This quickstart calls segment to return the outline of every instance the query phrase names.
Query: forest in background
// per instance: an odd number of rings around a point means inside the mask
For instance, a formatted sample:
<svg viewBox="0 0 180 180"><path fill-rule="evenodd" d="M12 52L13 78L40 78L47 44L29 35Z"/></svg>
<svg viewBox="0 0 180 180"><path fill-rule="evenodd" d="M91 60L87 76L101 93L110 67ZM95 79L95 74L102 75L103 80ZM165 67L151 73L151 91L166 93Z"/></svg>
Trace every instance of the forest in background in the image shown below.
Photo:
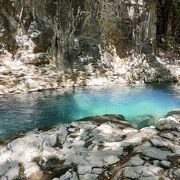
<svg viewBox="0 0 180 180"><path fill-rule="evenodd" d="M158 1L157 14L157 38L158 46L166 50L169 49L171 49L178 53L179 53L180 49L179 50L180 40L180 0L160 0Z"/></svg>

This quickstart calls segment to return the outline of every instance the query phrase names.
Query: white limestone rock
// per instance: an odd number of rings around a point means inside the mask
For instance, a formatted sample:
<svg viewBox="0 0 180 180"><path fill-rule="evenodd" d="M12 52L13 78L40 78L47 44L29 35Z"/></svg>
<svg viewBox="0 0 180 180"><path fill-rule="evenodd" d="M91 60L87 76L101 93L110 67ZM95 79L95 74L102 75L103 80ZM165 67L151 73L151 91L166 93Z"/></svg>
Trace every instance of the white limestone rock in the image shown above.
<svg viewBox="0 0 180 180"><path fill-rule="evenodd" d="M17 176L18 178L19 172L19 166L14 166L16 167L12 167L6 172L7 173L3 176L7 178L7 180L11 180L16 178Z"/></svg>
<svg viewBox="0 0 180 180"><path fill-rule="evenodd" d="M138 130L133 128L128 128L121 130L125 133L123 134L127 136L125 137L132 137L138 133Z"/></svg>
<svg viewBox="0 0 180 180"><path fill-rule="evenodd" d="M71 180L79 180L79 179L76 172L74 172L73 171Z"/></svg>
<svg viewBox="0 0 180 180"><path fill-rule="evenodd" d="M180 155L180 145L174 145L173 150L176 155Z"/></svg>
<svg viewBox="0 0 180 180"><path fill-rule="evenodd" d="M159 134L162 135L160 136L166 138L173 141L176 139L174 135L173 134L169 132L167 132Z"/></svg>
<svg viewBox="0 0 180 180"><path fill-rule="evenodd" d="M133 146L140 145L142 142L143 138L139 135L137 134L136 136L128 137L121 142L122 146L128 146L132 145Z"/></svg>
<svg viewBox="0 0 180 180"><path fill-rule="evenodd" d="M149 177L140 177L139 180L159 180L159 176L152 176L154 177L151 176ZM168 179L163 179L166 180Z"/></svg>
<svg viewBox="0 0 180 180"><path fill-rule="evenodd" d="M82 164L78 165L78 172L81 176L82 175L89 173L90 174L92 169L91 165L80 165Z"/></svg>
<svg viewBox="0 0 180 180"><path fill-rule="evenodd" d="M158 148L152 147L141 146L139 150L137 151L143 153L144 155L154 159L161 160L166 160L168 156L172 155L174 154L168 151L164 151Z"/></svg>
<svg viewBox="0 0 180 180"><path fill-rule="evenodd" d="M171 162L167 161L161 161L161 165L167 168L169 168L171 164Z"/></svg>
<svg viewBox="0 0 180 180"><path fill-rule="evenodd" d="M4 174L4 173L8 171L8 170L11 166L12 163L11 158L12 152L8 150L4 149L5 150L1 151L0 156L0 176Z"/></svg>
<svg viewBox="0 0 180 180"><path fill-rule="evenodd" d="M43 89L43 86L41 86L41 82L37 80L34 80L30 78L28 78L25 82L25 83L28 88L29 89L35 91L41 89Z"/></svg>
<svg viewBox="0 0 180 180"><path fill-rule="evenodd" d="M130 166L142 166L143 165L145 161L141 159L142 158L138 155L137 155L133 157L132 157L128 163L126 163Z"/></svg>
<svg viewBox="0 0 180 180"><path fill-rule="evenodd" d="M180 155L180 148L178 140L179 134L176 128L172 132L164 131L160 131L153 127L144 128L140 130L129 128L120 129L119 127L112 124L104 123L98 126L91 122L74 122L73 125L64 125L44 132L40 131L28 133L23 137L12 141L6 146L0 149L0 176L3 175L3 179L6 175L11 178L17 176L19 169L19 162L24 165L26 177L28 177L32 174L40 171L40 167L32 160L35 158L40 157L46 162L49 157L55 156L63 162L64 161L63 165L77 164L77 172L68 172L59 178L62 179L69 179L74 180L78 179L77 173L79 174L81 179L96 179L97 176L105 171L107 167L114 165L121 160L120 157L123 158L132 153L137 153L128 162L124 164L124 168L120 171L115 179L122 178L151 179L156 179L159 177L164 177L163 174L173 178L173 174L178 174L178 167L168 160L168 157L172 157ZM61 143L60 147L54 145L57 140ZM166 172L167 168L171 168L171 171ZM130 149L126 150L129 145ZM175 120L171 118L171 122ZM153 165L149 163L153 161Z"/></svg>
<svg viewBox="0 0 180 180"><path fill-rule="evenodd" d="M86 180L96 180L97 176L96 174L84 174L86 175L82 175L78 176L81 178L79 179Z"/></svg>
<svg viewBox="0 0 180 180"><path fill-rule="evenodd" d="M31 162L28 162L28 163L24 165L25 170L24 175L25 173L26 177L30 177L31 174L32 176L32 174L40 171L40 167L35 163Z"/></svg>
<svg viewBox="0 0 180 180"><path fill-rule="evenodd" d="M61 143L64 143L68 134L67 129L68 126L64 125L61 125L58 130L58 137Z"/></svg>
<svg viewBox="0 0 180 180"><path fill-rule="evenodd" d="M44 143L46 143L47 146L49 146L53 147L55 144L57 140L57 133L55 132L56 133L48 134L48 136L49 137L45 138Z"/></svg>
<svg viewBox="0 0 180 180"><path fill-rule="evenodd" d="M44 53L30 53L32 54L27 54L23 55L20 57L20 61L24 62L26 64L36 64L34 65L39 64L43 64L47 63L47 60L45 58Z"/></svg>
<svg viewBox="0 0 180 180"><path fill-rule="evenodd" d="M104 144L103 142L103 147L104 145L103 150L109 151L107 150L113 150L111 151L115 150L113 151L118 151L118 155L122 155L123 153L123 151L124 147L123 147L121 142L105 142Z"/></svg>
<svg viewBox="0 0 180 180"><path fill-rule="evenodd" d="M142 171L142 166L137 166L139 167L125 167L123 172L123 176L127 178L133 178L131 179L139 178L141 173L142 173L143 169Z"/></svg>
<svg viewBox="0 0 180 180"><path fill-rule="evenodd" d="M98 174L98 175L102 173L103 172L103 168L93 168L92 170L92 174Z"/></svg>
<svg viewBox="0 0 180 180"><path fill-rule="evenodd" d="M174 172L177 178L180 178L180 168L179 168L174 171Z"/></svg>
<svg viewBox="0 0 180 180"><path fill-rule="evenodd" d="M102 160L96 156L94 155L91 155L85 159L90 163L90 165L93 167L102 167L104 164Z"/></svg>
<svg viewBox="0 0 180 180"><path fill-rule="evenodd" d="M67 180L71 178L72 178L72 173L70 173L69 171L67 172L58 179L61 180Z"/></svg>
<svg viewBox="0 0 180 180"><path fill-rule="evenodd" d="M160 129L160 130L165 129L176 129L180 130L180 124L177 119L171 116L170 116L166 118L160 118L156 123L156 127Z"/></svg>
<svg viewBox="0 0 180 180"><path fill-rule="evenodd" d="M142 176L148 177L146 176L152 176L153 177L154 176L158 176L159 174L162 170L163 169L157 166L151 165L147 166L145 166L143 167L143 171Z"/></svg>
<svg viewBox="0 0 180 180"><path fill-rule="evenodd" d="M158 136L154 136L154 137L150 139L150 140L154 146L161 147L163 147L167 145L168 143L160 137Z"/></svg>
<svg viewBox="0 0 180 180"><path fill-rule="evenodd" d="M103 124L98 127L96 129L100 131L100 133L107 134L111 134L115 131L114 130L111 126L106 124Z"/></svg>
<svg viewBox="0 0 180 180"><path fill-rule="evenodd" d="M115 156L111 155L109 156L108 156L104 158L104 162L108 165L114 164L118 162L119 160L120 159Z"/></svg>

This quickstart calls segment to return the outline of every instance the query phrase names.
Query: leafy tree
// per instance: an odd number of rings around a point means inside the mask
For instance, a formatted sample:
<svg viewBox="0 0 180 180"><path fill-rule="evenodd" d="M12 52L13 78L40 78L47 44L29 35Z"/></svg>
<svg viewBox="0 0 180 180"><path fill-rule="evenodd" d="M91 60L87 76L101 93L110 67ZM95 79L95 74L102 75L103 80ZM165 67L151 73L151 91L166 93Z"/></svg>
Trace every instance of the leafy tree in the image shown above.
<svg viewBox="0 0 180 180"><path fill-rule="evenodd" d="M175 44L179 44L180 42L180 30L179 32L180 26L180 0L159 0L158 3L157 13L158 17L157 26L157 38L159 43L165 45L165 47L174 47Z"/></svg>

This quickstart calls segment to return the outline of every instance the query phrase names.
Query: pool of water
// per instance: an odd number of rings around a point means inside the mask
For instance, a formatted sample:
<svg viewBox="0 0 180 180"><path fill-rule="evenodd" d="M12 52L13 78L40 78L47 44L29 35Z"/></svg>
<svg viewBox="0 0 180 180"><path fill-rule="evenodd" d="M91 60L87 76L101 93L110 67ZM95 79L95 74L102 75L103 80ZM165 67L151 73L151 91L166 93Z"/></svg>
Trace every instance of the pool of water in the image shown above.
<svg viewBox="0 0 180 180"><path fill-rule="evenodd" d="M48 91L25 94L12 95L0 97L0 139L1 139L11 134L30 130L36 128L50 126L63 123L69 123L78 119L90 116L109 114L122 114L130 123L136 127L141 127L148 126L154 123L154 119L164 115L169 111L180 108L180 93L172 88L171 86L148 86L144 87L122 86L117 86L109 88L105 87L91 88L78 88L62 93L61 90L55 91Z"/></svg>

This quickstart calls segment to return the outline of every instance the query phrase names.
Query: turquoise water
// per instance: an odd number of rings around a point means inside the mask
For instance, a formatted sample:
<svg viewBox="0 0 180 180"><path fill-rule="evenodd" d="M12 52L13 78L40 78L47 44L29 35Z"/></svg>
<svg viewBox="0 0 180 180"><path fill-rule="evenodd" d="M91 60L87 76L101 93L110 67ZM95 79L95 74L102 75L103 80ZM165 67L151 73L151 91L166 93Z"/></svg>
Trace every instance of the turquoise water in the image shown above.
<svg viewBox="0 0 180 180"><path fill-rule="evenodd" d="M164 115L169 111L180 108L180 93L172 88L171 86L149 86L143 87L121 86L115 86L117 87L105 88L82 88L71 90L63 94L61 91L49 91L39 92L21 95L13 95L0 97L0 139L11 134L42 127L50 126L62 123L68 123L84 117L107 114L122 114L130 123L136 127L141 127L148 126L154 123L154 119Z"/></svg>

